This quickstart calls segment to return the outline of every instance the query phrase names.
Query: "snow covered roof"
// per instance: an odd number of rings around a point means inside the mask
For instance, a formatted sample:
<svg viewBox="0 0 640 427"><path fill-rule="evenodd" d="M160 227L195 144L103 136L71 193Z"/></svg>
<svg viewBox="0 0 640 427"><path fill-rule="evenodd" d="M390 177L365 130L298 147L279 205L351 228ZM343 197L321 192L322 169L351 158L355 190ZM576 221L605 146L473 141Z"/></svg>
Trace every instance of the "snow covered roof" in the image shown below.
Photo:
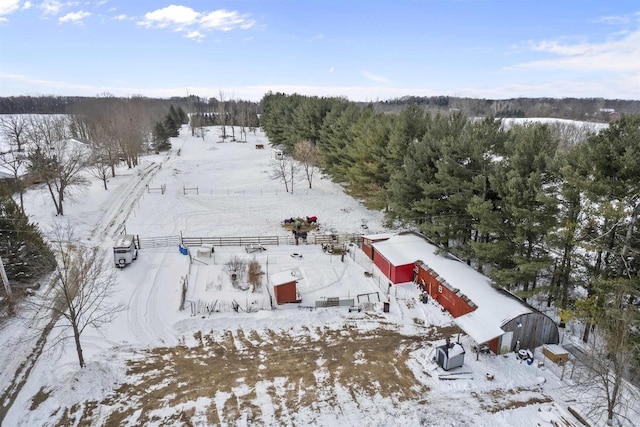
<svg viewBox="0 0 640 427"><path fill-rule="evenodd" d="M484 315L485 313L478 308L474 311L454 319L454 323L460 327L466 333L477 343L484 343L496 338L504 334L503 330Z"/></svg>
<svg viewBox="0 0 640 427"><path fill-rule="evenodd" d="M424 268L431 268L450 289L456 289L471 300L478 308L474 311L453 320L478 343L484 343L503 334L501 326L519 315L534 312L530 307L513 297L501 292L493 287L490 279L450 254L443 253L439 254L437 247L431 244L422 236L412 233L396 235L385 241L374 243L374 248L395 265L407 264L411 262L422 261Z"/></svg>
<svg viewBox="0 0 640 427"><path fill-rule="evenodd" d="M399 235L397 234L386 240L373 243L373 247L393 265L398 266L413 263L421 259L419 254L425 250L426 240L419 236L412 234Z"/></svg>
<svg viewBox="0 0 640 427"><path fill-rule="evenodd" d="M372 234L364 235L362 237L363 239L372 240L385 240L390 238L394 236L396 233L380 233L376 234Z"/></svg>
<svg viewBox="0 0 640 427"><path fill-rule="evenodd" d="M271 275L271 279L274 287L276 286L292 282L293 281L299 281L304 277L298 268L294 268L294 269L282 271Z"/></svg>

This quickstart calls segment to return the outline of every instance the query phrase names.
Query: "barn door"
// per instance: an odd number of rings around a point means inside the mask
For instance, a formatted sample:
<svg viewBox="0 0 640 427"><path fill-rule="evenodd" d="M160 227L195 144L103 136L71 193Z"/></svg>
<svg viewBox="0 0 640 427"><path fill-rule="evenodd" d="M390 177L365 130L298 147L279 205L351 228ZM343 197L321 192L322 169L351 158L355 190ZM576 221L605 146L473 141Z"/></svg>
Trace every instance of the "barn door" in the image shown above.
<svg viewBox="0 0 640 427"><path fill-rule="evenodd" d="M513 331L508 331L503 334L500 341L500 354L504 354L510 352L511 350L511 346L513 335Z"/></svg>

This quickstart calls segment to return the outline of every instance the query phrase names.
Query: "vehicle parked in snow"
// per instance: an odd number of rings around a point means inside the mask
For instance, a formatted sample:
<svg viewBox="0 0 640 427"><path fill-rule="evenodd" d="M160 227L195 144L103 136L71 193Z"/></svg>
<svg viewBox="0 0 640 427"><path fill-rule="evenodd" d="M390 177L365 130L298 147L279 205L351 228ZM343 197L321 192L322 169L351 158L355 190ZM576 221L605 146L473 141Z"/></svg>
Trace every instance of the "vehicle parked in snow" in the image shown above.
<svg viewBox="0 0 640 427"><path fill-rule="evenodd" d="M131 263L132 261L137 259L138 252L138 248L136 247L135 240L133 235L124 235L119 238L116 242L114 246L114 262L117 267L122 268Z"/></svg>

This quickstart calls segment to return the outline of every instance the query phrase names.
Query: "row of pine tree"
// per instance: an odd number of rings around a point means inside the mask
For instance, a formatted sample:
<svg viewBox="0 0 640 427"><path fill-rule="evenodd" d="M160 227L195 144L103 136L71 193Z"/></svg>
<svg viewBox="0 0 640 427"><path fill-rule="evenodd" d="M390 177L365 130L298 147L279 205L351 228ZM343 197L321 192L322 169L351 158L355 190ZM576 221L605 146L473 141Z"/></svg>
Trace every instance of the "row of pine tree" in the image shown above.
<svg viewBox="0 0 640 427"><path fill-rule="evenodd" d="M638 305L640 249L637 219L640 211L640 116L626 116L597 132L581 133L580 124L557 125L533 122L508 127L494 117L468 118L458 112L433 115L414 105L397 114L378 113L372 106L363 108L342 98L324 98L268 93L262 100L261 124L271 142L291 153L296 143L305 140L317 145L321 169L367 206L384 211L389 221L419 230L436 245L455 255L492 279L496 285L508 289L526 299L534 298L563 310L563 315L592 313L607 306L613 288L625 294L625 310L631 308L637 322Z"/></svg>

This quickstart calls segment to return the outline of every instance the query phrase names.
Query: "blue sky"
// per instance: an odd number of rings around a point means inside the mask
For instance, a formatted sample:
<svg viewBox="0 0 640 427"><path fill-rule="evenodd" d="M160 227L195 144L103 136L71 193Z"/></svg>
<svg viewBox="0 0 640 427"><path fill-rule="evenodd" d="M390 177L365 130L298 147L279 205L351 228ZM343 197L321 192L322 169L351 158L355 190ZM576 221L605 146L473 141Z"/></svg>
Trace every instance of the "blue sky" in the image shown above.
<svg viewBox="0 0 640 427"><path fill-rule="evenodd" d="M343 96L355 101L374 101L409 95L426 96L441 95L499 99L515 97L596 97L640 100L640 0L296 0L158 1L133 0L71 1L46 0L42 1L0 0L0 96L31 95L68 95L91 96L108 93L118 96L142 95L154 97L193 96L259 100L268 91L324 96Z"/></svg>

